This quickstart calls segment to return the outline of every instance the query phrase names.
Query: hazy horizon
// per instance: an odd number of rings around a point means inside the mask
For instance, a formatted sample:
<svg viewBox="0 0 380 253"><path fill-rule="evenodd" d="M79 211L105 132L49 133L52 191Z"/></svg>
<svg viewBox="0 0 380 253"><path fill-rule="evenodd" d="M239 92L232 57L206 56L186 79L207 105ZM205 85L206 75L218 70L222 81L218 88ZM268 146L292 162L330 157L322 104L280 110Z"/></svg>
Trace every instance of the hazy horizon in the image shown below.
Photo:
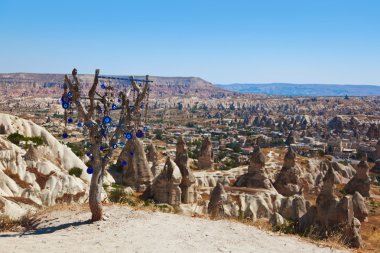
<svg viewBox="0 0 380 253"><path fill-rule="evenodd" d="M207 79L200 76L173 76L155 75L151 75L149 76L156 77L181 78L200 78L206 81L210 82L215 85L221 85L219 86L228 85L248 85L252 84L257 85L283 84L296 85L340 85L342 86L347 85L356 86L354 85L367 86L380 86L380 84L376 84L354 83L318 83L314 82L306 83L296 83L277 81L279 82L270 82L266 83L254 82L255 81L250 82L246 82L220 83L215 83L208 80ZM71 71L67 72L46 73L34 72L8 72L6 73L0 72L0 75L13 74L34 74L49 75L62 74L62 75L66 74L70 74ZM131 73L121 74L117 74L101 73L101 75L122 76L134 75L135 76L144 76L144 74L137 74ZM78 75L91 75L94 73L81 73Z"/></svg>

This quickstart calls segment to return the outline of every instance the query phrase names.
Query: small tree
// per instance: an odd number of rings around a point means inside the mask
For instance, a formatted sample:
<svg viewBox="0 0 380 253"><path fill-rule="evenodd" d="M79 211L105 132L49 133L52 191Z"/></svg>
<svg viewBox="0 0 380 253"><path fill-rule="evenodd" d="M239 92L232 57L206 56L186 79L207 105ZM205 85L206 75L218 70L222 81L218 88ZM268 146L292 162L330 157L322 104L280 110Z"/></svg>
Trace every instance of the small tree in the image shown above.
<svg viewBox="0 0 380 253"><path fill-rule="evenodd" d="M77 126L82 127L87 150L87 154L90 158L90 167L88 167L87 172L92 175L90 186L89 199L89 204L92 215L92 221L97 221L102 219L103 213L102 209L101 196L103 181L105 170L113 155L113 151L119 146L121 147L125 144L121 140L122 137L131 138L142 137L141 131L142 121L142 110L145 106L145 117L147 110L147 104L142 103L146 97L148 101L149 87L149 76L144 80L137 80L132 76L125 80L129 81L131 85L124 91L120 91L117 97L113 94L114 88L103 84L100 86L105 91L104 95L99 94L97 90L99 79L99 69L96 70L93 84L88 92L88 96L85 96L78 78L76 68L72 72L72 80L65 74L64 87L64 92L61 99L62 105L65 110L65 123L74 123L73 118L68 118L68 114L75 112L78 118ZM69 135L65 132L62 137L66 139ZM117 124L113 123L111 116L116 119ZM133 91L133 99L128 98Z"/></svg>

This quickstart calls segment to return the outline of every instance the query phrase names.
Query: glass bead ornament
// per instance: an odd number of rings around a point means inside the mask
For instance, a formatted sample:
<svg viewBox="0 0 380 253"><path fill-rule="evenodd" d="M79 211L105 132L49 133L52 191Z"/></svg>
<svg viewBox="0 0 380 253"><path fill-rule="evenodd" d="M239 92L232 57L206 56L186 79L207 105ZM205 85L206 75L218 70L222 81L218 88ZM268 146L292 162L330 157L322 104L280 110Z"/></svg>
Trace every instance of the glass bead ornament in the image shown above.
<svg viewBox="0 0 380 253"><path fill-rule="evenodd" d="M136 134L136 137L139 138L143 138L144 136L144 135L143 131L139 130L138 130Z"/></svg>
<svg viewBox="0 0 380 253"><path fill-rule="evenodd" d="M103 119L103 123L108 124L112 122L112 121L111 117L107 116L106 115Z"/></svg>
<svg viewBox="0 0 380 253"><path fill-rule="evenodd" d="M94 171L92 167L88 167L87 170L88 175L89 174L93 174Z"/></svg>
<svg viewBox="0 0 380 253"><path fill-rule="evenodd" d="M63 101L62 106L64 109L68 109L70 106L68 102L64 102Z"/></svg>
<svg viewBox="0 0 380 253"><path fill-rule="evenodd" d="M125 133L125 138L129 140L131 140L133 137L132 133L128 132L129 133Z"/></svg>

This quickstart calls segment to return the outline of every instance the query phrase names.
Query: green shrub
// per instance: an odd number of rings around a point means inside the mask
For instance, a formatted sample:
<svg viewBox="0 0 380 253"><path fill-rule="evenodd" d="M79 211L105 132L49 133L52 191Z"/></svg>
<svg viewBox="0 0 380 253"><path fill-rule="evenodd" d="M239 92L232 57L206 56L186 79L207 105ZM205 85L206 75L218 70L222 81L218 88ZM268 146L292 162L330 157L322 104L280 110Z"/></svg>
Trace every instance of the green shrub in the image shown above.
<svg viewBox="0 0 380 253"><path fill-rule="evenodd" d="M226 147L231 149L236 153L240 153L241 151L241 145L237 142L231 142L233 143L228 143L226 146Z"/></svg>
<svg viewBox="0 0 380 253"><path fill-rule="evenodd" d="M25 137L28 139L25 141L30 141L34 142L37 146L42 145L45 143L44 139L42 137L34 136L36 137Z"/></svg>
<svg viewBox="0 0 380 253"><path fill-rule="evenodd" d="M124 191L125 187L120 185L114 184L112 184L113 189L111 189L108 193L109 200L114 203L127 204L131 206L137 206L140 204L142 204L142 201L135 197Z"/></svg>
<svg viewBox="0 0 380 253"><path fill-rule="evenodd" d="M43 145L45 142L43 138L39 136L29 137L23 136L17 132L10 134L7 138L8 140L17 145L19 145L21 141L29 142L30 141L36 144L36 146Z"/></svg>
<svg viewBox="0 0 380 253"><path fill-rule="evenodd" d="M296 225L293 221L289 220L287 220L287 222L285 224L277 226L274 226L272 227L273 231L278 232L280 231L281 232L285 234L295 234L295 225Z"/></svg>
<svg viewBox="0 0 380 253"><path fill-rule="evenodd" d="M7 139L14 144L19 145L21 141L23 141L25 137L17 132L18 133L13 133L8 136Z"/></svg>
<svg viewBox="0 0 380 253"><path fill-rule="evenodd" d="M83 170L77 167L74 167L69 170L69 175L73 176L73 175L79 178L81 175L83 171Z"/></svg>
<svg viewBox="0 0 380 253"><path fill-rule="evenodd" d="M85 152L82 146L80 145L74 144L72 143L68 143L67 145L72 151L75 155L81 158L82 157L85 155Z"/></svg>

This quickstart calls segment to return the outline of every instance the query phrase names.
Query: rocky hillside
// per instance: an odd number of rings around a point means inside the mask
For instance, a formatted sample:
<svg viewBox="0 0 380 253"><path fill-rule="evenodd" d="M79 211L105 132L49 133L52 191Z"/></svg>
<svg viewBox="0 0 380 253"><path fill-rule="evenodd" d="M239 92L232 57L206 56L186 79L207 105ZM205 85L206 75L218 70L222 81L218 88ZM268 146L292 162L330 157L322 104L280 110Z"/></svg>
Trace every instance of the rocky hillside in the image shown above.
<svg viewBox="0 0 380 253"><path fill-rule="evenodd" d="M87 199L90 177L86 172L86 166L69 148L62 144L56 139L45 129L28 120L23 119L10 115L0 113L0 124L5 131L0 136L0 214L5 214L15 218L23 215L29 210L33 210L43 206L50 206L57 203L68 202L85 202ZM36 137L44 143L36 146L33 140L27 144L22 141L16 145L14 140L12 143L8 138L11 133L17 133L26 137ZM80 176L69 175L69 170L75 167L83 170ZM110 181L109 177L106 181Z"/></svg>
<svg viewBox="0 0 380 253"><path fill-rule="evenodd" d="M215 86L209 82L197 77L165 77L151 76L149 80L153 80L152 87L152 95L160 97L183 96L196 96L200 97L221 96L231 93ZM54 92L48 92L60 88L63 83L64 78L64 74L45 74L23 73L13 73L11 74L0 74L0 90L6 93L9 92L15 92L18 90L25 90L25 95L42 94L57 94ZM93 80L93 75L87 74L83 75L78 75L85 87L89 88ZM128 84L128 81L118 80L111 80L114 87L121 88ZM109 80L105 79L101 79L101 83L103 81L108 84ZM123 76L116 76L126 78L128 75ZM140 76L136 76L136 78L144 78Z"/></svg>

